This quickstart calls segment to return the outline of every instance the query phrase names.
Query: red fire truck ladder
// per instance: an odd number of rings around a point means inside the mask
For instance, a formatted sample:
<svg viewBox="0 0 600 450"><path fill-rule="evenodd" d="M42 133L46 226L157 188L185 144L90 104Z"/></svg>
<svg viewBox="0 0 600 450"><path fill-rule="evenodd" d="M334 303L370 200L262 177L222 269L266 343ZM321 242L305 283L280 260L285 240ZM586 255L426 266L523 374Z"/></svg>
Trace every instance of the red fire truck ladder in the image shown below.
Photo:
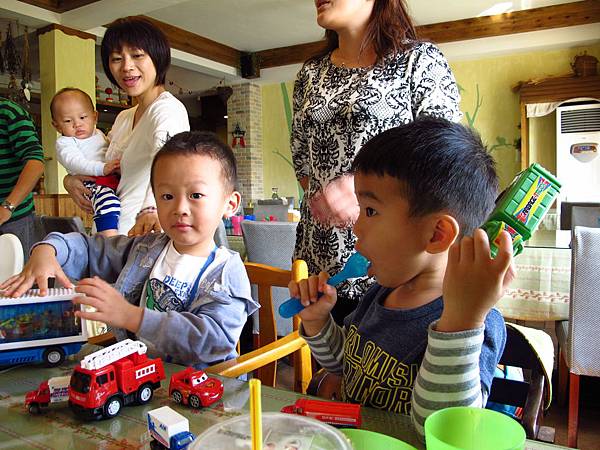
<svg viewBox="0 0 600 450"><path fill-rule="evenodd" d="M137 353L141 355L147 353L147 347L142 341L134 341L130 339L126 339L101 350L95 352L83 358L81 362L81 367L88 370L96 370L132 354Z"/></svg>

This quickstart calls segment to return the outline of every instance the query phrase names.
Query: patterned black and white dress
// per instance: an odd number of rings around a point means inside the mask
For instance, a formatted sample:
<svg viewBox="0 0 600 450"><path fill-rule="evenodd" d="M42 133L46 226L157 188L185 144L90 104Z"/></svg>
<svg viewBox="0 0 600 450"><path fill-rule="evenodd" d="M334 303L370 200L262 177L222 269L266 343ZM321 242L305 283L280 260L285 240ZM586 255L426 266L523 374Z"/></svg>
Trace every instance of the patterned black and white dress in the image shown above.
<svg viewBox="0 0 600 450"><path fill-rule="evenodd" d="M431 43L417 42L407 51L387 58L380 64L366 68L345 68L334 65L330 60L330 54L306 62L298 74L295 84L293 102L294 111L291 150L297 178L309 177L309 186L304 199L309 198L335 179L348 172L358 150L372 137L390 128L409 122L422 115L441 117L458 122L462 116L459 107L460 96L454 77L446 60L439 49ZM322 226L311 217L307 202L302 202L301 219L298 226L294 258L300 258L307 261L310 274L315 274L322 270L331 275L339 271L354 249L355 237L351 230ZM340 298L359 299L370 283L368 279L353 279L337 288Z"/></svg>

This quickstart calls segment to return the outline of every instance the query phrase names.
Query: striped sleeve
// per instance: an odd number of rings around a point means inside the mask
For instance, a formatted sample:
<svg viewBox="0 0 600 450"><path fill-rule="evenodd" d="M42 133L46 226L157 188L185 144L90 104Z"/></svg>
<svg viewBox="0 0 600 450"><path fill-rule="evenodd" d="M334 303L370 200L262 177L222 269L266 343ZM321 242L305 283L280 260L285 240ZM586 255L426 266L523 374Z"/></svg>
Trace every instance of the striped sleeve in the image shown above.
<svg viewBox="0 0 600 450"><path fill-rule="evenodd" d="M343 361L345 334L345 329L336 324L330 315L329 320L323 328L316 336L307 337L301 324L299 333L308 344L313 356L318 363L329 372L341 375L343 371Z"/></svg>
<svg viewBox="0 0 600 450"><path fill-rule="evenodd" d="M430 324L428 332L428 345L413 389L411 413L413 425L422 438L424 434L424 423L426 418L435 411L448 407L457 406L464 406L481 407L484 402L480 378L479 360L484 338L484 327L476 329L449 333L439 332L434 329L437 322Z"/></svg>
<svg viewBox="0 0 600 450"><path fill-rule="evenodd" d="M43 151L39 141L37 132L34 124L29 114L22 108L19 105L13 104L11 105L5 105L4 114L5 114L4 121L7 130L8 138L11 143L16 155L21 161L36 160L43 161Z"/></svg>

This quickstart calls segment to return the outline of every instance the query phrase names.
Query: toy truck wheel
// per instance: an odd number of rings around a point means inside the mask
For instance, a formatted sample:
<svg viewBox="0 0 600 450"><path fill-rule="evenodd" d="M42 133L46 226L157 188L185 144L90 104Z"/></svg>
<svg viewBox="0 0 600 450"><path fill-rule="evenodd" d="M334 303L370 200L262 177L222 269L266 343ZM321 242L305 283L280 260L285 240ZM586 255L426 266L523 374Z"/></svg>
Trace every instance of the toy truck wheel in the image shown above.
<svg viewBox="0 0 600 450"><path fill-rule="evenodd" d="M180 404L183 400L183 396L182 395L179 391L176 390L172 392L172 398L175 402Z"/></svg>
<svg viewBox="0 0 600 450"><path fill-rule="evenodd" d="M57 347L53 347L46 349L43 353L43 359L47 366L52 367L56 366L60 364L64 361L65 356L64 352L61 348Z"/></svg>
<svg viewBox="0 0 600 450"><path fill-rule="evenodd" d="M137 402L140 404L145 404L151 400L153 396L153 390L150 384L144 384L138 389L137 394Z"/></svg>
<svg viewBox="0 0 600 450"><path fill-rule="evenodd" d="M41 409L39 404L37 403L31 403L28 408L29 413L37 415L41 413Z"/></svg>
<svg viewBox="0 0 600 450"><path fill-rule="evenodd" d="M188 398L190 406L196 409L198 409L202 407L202 405L198 396L194 395L190 395L189 400Z"/></svg>
<svg viewBox="0 0 600 450"><path fill-rule="evenodd" d="M107 402L104 407L104 416L107 418L112 418L118 415L123 405L122 400L118 397L111 397Z"/></svg>

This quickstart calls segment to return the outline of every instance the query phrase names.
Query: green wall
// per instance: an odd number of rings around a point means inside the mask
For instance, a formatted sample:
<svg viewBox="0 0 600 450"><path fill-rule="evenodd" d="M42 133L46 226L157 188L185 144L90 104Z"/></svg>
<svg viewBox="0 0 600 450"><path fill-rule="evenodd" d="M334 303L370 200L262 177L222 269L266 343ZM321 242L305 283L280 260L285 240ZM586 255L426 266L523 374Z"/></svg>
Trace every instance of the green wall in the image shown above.
<svg viewBox="0 0 600 450"><path fill-rule="evenodd" d="M572 72L570 65L576 55L584 51L600 59L600 43L595 45L566 49L521 53L505 56L466 61L455 61L450 64L461 89L461 108L464 114L463 121L475 127L480 133L497 161L502 186L508 184L520 168L520 154L513 145L520 136L519 96L511 90L520 81L527 81L568 74ZM544 117L530 119L530 161L539 163L555 173L556 167L555 113Z"/></svg>
<svg viewBox="0 0 600 450"><path fill-rule="evenodd" d="M264 190L265 194L271 193L271 187L277 187L280 196L292 196L298 199L299 189L291 161L290 138L293 81L290 82L266 85L262 87L263 146L263 170Z"/></svg>
<svg viewBox="0 0 600 450"><path fill-rule="evenodd" d="M572 73L570 65L576 55L586 51L600 60L600 42L594 45L555 50L531 52L472 60L456 61L450 64L461 90L461 108L464 114L463 122L477 128L497 162L502 187L506 186L520 169L520 155L514 145L520 134L519 96L511 90L519 82ZM298 197L298 188L291 165L291 156L289 146L289 128L285 103L292 100L293 80L286 83L266 85L262 87L264 180L264 192L271 192L271 187L278 186L280 195ZM530 119L530 153L532 162L538 162L553 172L556 168L555 147L555 113L545 117Z"/></svg>

